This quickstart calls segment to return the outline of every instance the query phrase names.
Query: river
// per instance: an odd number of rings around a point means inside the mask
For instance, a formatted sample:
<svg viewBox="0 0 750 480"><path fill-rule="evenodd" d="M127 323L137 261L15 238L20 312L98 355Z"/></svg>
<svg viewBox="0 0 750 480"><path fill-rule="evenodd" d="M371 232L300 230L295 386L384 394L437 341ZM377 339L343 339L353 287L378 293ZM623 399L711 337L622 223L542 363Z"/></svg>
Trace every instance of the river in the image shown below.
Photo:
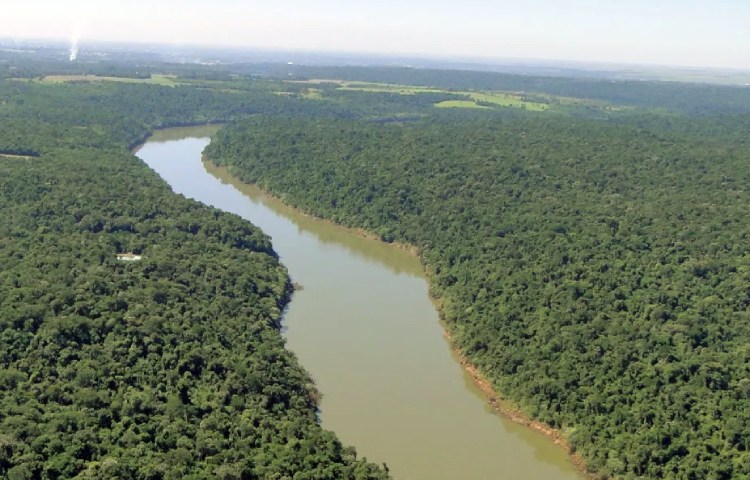
<svg viewBox="0 0 750 480"><path fill-rule="evenodd" d="M418 260L407 252L320 220L313 219L287 207L253 187L236 181L225 171L201 160L201 153L218 127L177 128L157 132L135 153L167 181L176 192L247 219L268 234L294 282L303 288L295 293L284 317L284 333L288 346L312 375L323 396L320 410L323 427L335 431L344 444L355 446L360 456L377 463L386 462L396 480L546 479L565 480L582 478L564 451L541 434L492 413L484 396L452 354L428 295L428 285Z"/></svg>

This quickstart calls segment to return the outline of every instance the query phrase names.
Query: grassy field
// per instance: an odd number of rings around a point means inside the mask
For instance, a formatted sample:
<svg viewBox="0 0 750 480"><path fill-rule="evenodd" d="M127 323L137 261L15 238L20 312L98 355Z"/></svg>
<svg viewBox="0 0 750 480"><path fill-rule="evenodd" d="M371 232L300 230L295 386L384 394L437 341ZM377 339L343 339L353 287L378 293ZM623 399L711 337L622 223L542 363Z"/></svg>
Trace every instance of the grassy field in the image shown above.
<svg viewBox="0 0 750 480"><path fill-rule="evenodd" d="M435 104L435 107L440 108L464 108L483 109L487 109L491 107L483 106L479 105L473 101L465 100L449 100L447 101L443 101Z"/></svg>
<svg viewBox="0 0 750 480"><path fill-rule="evenodd" d="M491 106L478 104L475 102L482 102L503 107L524 108L533 111L544 111L550 107L546 104L524 100L522 95L503 92L454 91L431 87L366 83L354 82L345 82L337 89L354 91L394 93L404 95L411 95L423 93L438 93L466 95L475 101L453 100L440 102L434 105L440 108L488 108Z"/></svg>
<svg viewBox="0 0 750 480"><path fill-rule="evenodd" d="M306 99L319 100L323 99L323 95L321 90L313 88L305 88L300 94L301 97Z"/></svg>
<svg viewBox="0 0 750 480"><path fill-rule="evenodd" d="M379 93L394 93L404 95L411 95L423 93L447 93L447 90L431 87L415 86L392 84L384 84L360 82L345 82L338 88L339 90L350 91L372 92Z"/></svg>
<svg viewBox="0 0 750 480"><path fill-rule="evenodd" d="M483 109L496 107L519 108L531 111L540 112L567 106L580 105L588 105L608 111L619 111L617 106L575 98L558 97L547 95L518 93L495 91L457 91L434 87L324 79L315 79L300 81L287 80L287 83L305 85L299 92L290 92L274 91L278 95L297 95L301 98L313 100L324 100L324 90L313 86L334 85L337 90L380 93L391 93L401 95L413 95L429 93L463 95L472 100L448 100L435 103L436 108L466 108ZM242 94L242 90L233 90L226 88L232 85L222 81L214 81L182 82L174 75L155 74L148 78L136 78L84 75L51 75L35 81L46 83L105 82L140 83L173 87L185 84L199 84L211 89Z"/></svg>
<svg viewBox="0 0 750 480"><path fill-rule="evenodd" d="M407 85L366 82L360 81L350 81L327 79L311 79L309 80L288 80L287 83L309 85L336 85L338 90L349 91L374 92L377 93L396 93L404 95L410 95L422 93L445 93L449 91L434 87L415 86Z"/></svg>
<svg viewBox="0 0 750 480"><path fill-rule="evenodd" d="M43 83L60 83L83 82L103 82L107 81L114 82L152 84L166 86L175 86L181 84L177 81L175 76L154 74L149 78L106 77L108 76L82 75L51 75L43 77L40 81Z"/></svg>
<svg viewBox="0 0 750 480"><path fill-rule="evenodd" d="M327 79L309 79L305 80L287 80L286 83L299 84L308 84L313 85L330 84L341 85L349 83L365 83L363 82L348 82L343 80Z"/></svg>
<svg viewBox="0 0 750 480"><path fill-rule="evenodd" d="M505 107L522 108L533 111L543 111L549 109L550 105L542 103L524 100L522 95L518 94L512 94L500 92L460 92L464 93L477 102L483 102Z"/></svg>
<svg viewBox="0 0 750 480"><path fill-rule="evenodd" d="M4 153L0 153L0 158L3 159L10 159L27 160L31 160L38 157L36 157L27 155L21 155Z"/></svg>
<svg viewBox="0 0 750 480"><path fill-rule="evenodd" d="M323 79L314 79L301 81L288 81L288 83L311 85L335 85L337 90L382 93L391 93L403 95L413 95L427 93L450 94L465 95L473 100L452 100L435 103L437 108L491 108L492 106L518 108L522 108L532 111L544 111L550 108L552 104L561 105L569 105L583 102L578 99L567 99L544 96L544 100L550 103L541 103L525 99L523 94L503 92L457 91L433 87L380 83ZM481 103L489 104L491 105L482 105Z"/></svg>
<svg viewBox="0 0 750 480"><path fill-rule="evenodd" d="M284 91L273 91L272 93L276 95L290 97L297 97L312 100L321 100L324 98L321 90L313 88L305 88L298 92Z"/></svg>

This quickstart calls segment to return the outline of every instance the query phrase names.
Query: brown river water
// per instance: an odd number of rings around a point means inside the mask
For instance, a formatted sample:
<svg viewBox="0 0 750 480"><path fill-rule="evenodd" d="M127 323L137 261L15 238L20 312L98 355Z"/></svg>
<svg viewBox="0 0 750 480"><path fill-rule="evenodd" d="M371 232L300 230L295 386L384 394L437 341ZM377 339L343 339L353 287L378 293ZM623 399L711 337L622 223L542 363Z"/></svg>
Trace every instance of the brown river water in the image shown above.
<svg viewBox="0 0 750 480"><path fill-rule="evenodd" d="M428 293L428 284L418 260L405 251L298 212L251 186L236 181L226 171L201 160L201 153L218 126L170 129L157 132L135 153L169 183L175 192L247 219L268 234L294 282L304 287L295 293L284 317L284 334L288 346L313 377L322 395L321 412L322 426L335 432L344 444L355 446L360 456L377 463L386 463L396 480L434 480L513 479L575 480L583 478L564 451L543 435L492 413L486 398L453 356Z"/></svg>

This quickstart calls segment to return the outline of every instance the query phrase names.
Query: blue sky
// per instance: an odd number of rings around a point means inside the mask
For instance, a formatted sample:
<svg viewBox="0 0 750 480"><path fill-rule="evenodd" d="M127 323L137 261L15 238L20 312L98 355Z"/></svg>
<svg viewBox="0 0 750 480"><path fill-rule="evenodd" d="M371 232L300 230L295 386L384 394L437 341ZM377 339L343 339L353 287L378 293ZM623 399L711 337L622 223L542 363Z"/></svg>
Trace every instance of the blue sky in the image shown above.
<svg viewBox="0 0 750 480"><path fill-rule="evenodd" d="M750 69L750 1L644 0L617 1L570 0L464 1L372 0L276 0L272 1L238 0L2 0L0 36L16 38L70 38L79 33L84 47L86 39L121 40L183 44L240 45L251 47L393 54L417 54L458 57L466 56L505 59L539 59L722 67Z"/></svg>

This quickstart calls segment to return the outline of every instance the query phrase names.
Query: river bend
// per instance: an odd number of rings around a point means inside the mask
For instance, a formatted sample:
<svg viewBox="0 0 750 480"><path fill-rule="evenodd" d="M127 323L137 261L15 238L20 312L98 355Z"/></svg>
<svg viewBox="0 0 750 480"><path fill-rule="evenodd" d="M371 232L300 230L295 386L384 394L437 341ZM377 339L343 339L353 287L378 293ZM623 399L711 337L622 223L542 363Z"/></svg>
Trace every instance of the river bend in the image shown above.
<svg viewBox="0 0 750 480"><path fill-rule="evenodd" d="M427 283L418 260L406 252L323 221L310 218L247 185L235 181L226 171L201 161L201 153L217 127L192 127L158 131L135 153L167 181L176 192L247 219L272 237L273 245L294 281L303 288L295 293L284 318L286 343L313 377L323 396L320 415L325 428L335 431L344 444L356 446L359 455L378 463L386 462L396 480L452 480L523 479L565 480L582 479L565 452L539 433L495 415L487 405L487 400L454 358L439 323L438 316L428 296Z"/></svg>

